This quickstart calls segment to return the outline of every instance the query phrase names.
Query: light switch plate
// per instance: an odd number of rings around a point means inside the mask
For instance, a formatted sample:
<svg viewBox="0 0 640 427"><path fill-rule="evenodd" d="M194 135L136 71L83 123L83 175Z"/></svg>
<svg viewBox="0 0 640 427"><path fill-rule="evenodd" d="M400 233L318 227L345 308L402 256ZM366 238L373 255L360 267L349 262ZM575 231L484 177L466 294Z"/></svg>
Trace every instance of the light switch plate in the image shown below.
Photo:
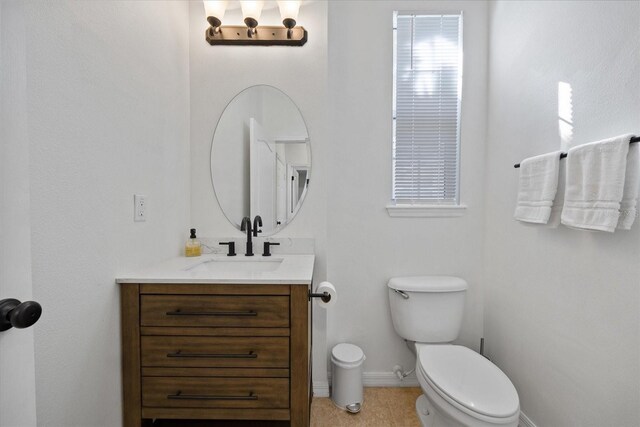
<svg viewBox="0 0 640 427"><path fill-rule="evenodd" d="M134 222L142 222L146 221L147 215L147 195L140 195L134 194Z"/></svg>

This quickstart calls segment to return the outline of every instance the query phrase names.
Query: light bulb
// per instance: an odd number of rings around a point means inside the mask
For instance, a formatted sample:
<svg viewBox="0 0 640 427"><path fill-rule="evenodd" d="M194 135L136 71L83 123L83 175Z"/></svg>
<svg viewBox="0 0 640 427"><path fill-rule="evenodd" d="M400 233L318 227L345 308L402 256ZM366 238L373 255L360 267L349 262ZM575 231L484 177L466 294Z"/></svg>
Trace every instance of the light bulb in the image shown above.
<svg viewBox="0 0 640 427"><path fill-rule="evenodd" d="M207 17L212 16L222 20L224 16L226 10L227 4L227 0L204 0L205 13Z"/></svg>
<svg viewBox="0 0 640 427"><path fill-rule="evenodd" d="M205 13L207 20L214 29L218 30L220 26L226 10L227 4L227 0L204 0Z"/></svg>
<svg viewBox="0 0 640 427"><path fill-rule="evenodd" d="M287 28L293 28L297 20L300 6L300 0L286 0L282 1L277 1L283 23Z"/></svg>
<svg viewBox="0 0 640 427"><path fill-rule="evenodd" d="M264 1L241 1L241 6L244 19L250 18L256 21L258 21L260 17L264 3Z"/></svg>

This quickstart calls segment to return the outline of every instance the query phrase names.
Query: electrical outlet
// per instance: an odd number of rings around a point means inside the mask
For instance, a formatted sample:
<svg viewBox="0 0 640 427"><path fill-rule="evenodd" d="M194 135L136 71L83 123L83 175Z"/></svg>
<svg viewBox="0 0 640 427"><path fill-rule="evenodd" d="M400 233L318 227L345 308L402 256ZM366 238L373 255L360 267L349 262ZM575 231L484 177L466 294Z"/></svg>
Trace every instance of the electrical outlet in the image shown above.
<svg viewBox="0 0 640 427"><path fill-rule="evenodd" d="M138 195L134 194L134 222L142 222L146 221L147 215L147 196L143 195Z"/></svg>

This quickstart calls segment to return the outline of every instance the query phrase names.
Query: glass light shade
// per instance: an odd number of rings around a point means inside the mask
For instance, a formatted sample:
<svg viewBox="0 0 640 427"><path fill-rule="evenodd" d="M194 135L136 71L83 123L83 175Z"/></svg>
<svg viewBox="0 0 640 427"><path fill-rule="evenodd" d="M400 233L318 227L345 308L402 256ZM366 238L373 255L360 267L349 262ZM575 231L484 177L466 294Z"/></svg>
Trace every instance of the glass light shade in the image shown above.
<svg viewBox="0 0 640 427"><path fill-rule="evenodd" d="M205 13L206 17L214 17L222 21L226 10L227 4L227 0L216 0L212 1L208 0L204 0Z"/></svg>
<svg viewBox="0 0 640 427"><path fill-rule="evenodd" d="M262 10L265 1L240 1L243 15L243 18L251 18L259 21Z"/></svg>
<svg viewBox="0 0 640 427"><path fill-rule="evenodd" d="M297 0L285 0L283 1L277 1L278 4L282 20L289 19L293 19L295 22L298 18L299 10L301 1Z"/></svg>

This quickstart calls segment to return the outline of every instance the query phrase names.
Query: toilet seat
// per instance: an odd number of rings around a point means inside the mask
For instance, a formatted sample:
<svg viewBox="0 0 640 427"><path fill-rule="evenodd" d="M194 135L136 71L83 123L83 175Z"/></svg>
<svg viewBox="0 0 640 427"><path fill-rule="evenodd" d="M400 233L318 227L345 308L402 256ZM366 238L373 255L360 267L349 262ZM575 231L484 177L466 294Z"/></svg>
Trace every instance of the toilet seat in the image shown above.
<svg viewBox="0 0 640 427"><path fill-rule="evenodd" d="M509 379L499 368L479 354L463 346L447 345L416 344L418 359L417 364L418 372L438 395L458 409L472 417L485 420L493 419L497 421L512 417L519 413L519 400L517 392Z"/></svg>

